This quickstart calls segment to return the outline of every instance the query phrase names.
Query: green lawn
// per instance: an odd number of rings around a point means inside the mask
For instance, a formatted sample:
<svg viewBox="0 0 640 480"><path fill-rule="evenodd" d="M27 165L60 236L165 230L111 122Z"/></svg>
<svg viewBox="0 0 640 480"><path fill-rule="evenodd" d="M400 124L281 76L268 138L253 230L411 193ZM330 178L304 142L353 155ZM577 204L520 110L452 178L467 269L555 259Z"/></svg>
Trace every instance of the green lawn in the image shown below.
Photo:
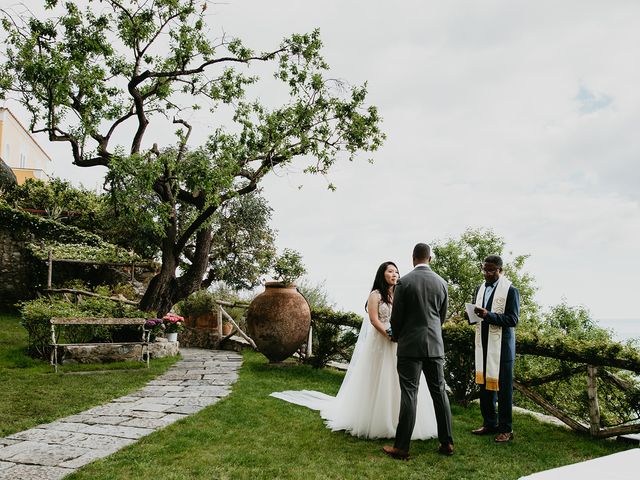
<svg viewBox="0 0 640 480"><path fill-rule="evenodd" d="M106 459L90 464L68 478L75 479L122 479L135 478L176 479L382 479L390 478L469 479L514 479L526 474L617 452L631 446L604 440L596 441L555 426L544 424L527 415L515 415L515 442L496 446L491 438L472 436L469 431L480 424L480 414L476 405L468 409L453 406L456 453L452 458L436 454L437 440L412 442L412 461L399 463L384 456L380 448L389 441L362 440L326 429L317 413L267 396L273 391L306 388L336 393L344 374L330 370L316 370L292 363L284 366L272 366L259 354L247 351L240 375L231 395L219 403L152 435ZM66 374L54 374L47 362L30 359L25 354L26 336L16 315L0 314L0 437L5 435L84 410L141 387L151 378L163 372L175 359L154 360L150 369L119 370L123 365L110 364L108 371L100 374L70 375L71 367L65 367ZM73 367L74 371L93 367Z"/></svg>
<svg viewBox="0 0 640 480"><path fill-rule="evenodd" d="M514 479L530 473L613 453L631 447L614 441L592 440L562 428L542 423L526 415L515 415L515 441L505 445L496 445L490 437L475 437L469 431L480 424L480 413L476 405L468 409L453 406L456 452L452 458L436 454L437 440L413 442L410 462L395 461L383 455L380 448L389 441L364 440L327 430L316 412L269 397L272 391L287 389L316 389L332 394L338 390L343 374L328 370L316 371L301 365L272 366L259 354L247 351L240 375L231 395L219 403L150 436L112 456L87 466L68 478L75 479L117 479L140 478L169 479L379 479L396 478L419 479Z"/></svg>
<svg viewBox="0 0 640 480"><path fill-rule="evenodd" d="M153 378L164 372L178 358L165 358L151 361L150 369L145 368L142 362L115 363L102 365L88 365L66 366L59 369L61 373L55 374L48 362L31 358L26 355L27 338L25 329L20 325L18 315L0 312L0 437L91 408L140 388Z"/></svg>

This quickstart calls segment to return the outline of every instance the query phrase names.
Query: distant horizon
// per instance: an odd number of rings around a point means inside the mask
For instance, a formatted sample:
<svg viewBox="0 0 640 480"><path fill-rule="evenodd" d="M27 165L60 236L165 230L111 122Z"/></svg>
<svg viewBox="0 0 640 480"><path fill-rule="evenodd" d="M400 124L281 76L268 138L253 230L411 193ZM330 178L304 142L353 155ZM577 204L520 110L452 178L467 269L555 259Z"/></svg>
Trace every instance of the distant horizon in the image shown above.
<svg viewBox="0 0 640 480"><path fill-rule="evenodd" d="M620 341L635 339L640 339L640 319L636 318L619 319L609 318L605 319L593 318L599 327L612 330L616 339ZM620 325L621 321L625 324ZM634 324L630 322L637 322Z"/></svg>

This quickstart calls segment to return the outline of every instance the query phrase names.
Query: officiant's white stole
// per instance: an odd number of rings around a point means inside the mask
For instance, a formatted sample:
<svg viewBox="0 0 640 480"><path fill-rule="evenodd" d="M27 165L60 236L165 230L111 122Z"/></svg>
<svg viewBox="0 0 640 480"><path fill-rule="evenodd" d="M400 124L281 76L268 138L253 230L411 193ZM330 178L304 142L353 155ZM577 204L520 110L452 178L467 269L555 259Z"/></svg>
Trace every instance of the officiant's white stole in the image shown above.
<svg viewBox="0 0 640 480"><path fill-rule="evenodd" d="M489 324L487 348L486 372L483 368L483 350L481 330L481 323L476 324L475 339L475 380L477 384L484 384L487 390L495 391L499 390L499 378L501 349L502 327L497 325ZM503 314L505 310L507 295L512 282L502 275L499 279L494 291L491 312L499 314ZM486 286L483 282L478 291L476 297L475 305L482 308L484 295Z"/></svg>

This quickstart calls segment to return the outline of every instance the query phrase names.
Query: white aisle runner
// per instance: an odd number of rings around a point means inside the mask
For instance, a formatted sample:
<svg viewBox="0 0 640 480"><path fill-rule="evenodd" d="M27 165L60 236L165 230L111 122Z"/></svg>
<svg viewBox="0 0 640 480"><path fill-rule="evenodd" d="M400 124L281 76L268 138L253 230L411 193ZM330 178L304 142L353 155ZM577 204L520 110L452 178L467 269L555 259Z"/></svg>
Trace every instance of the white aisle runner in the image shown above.
<svg viewBox="0 0 640 480"><path fill-rule="evenodd" d="M634 448L629 450L579 463L574 464L540 472L520 478L520 480L569 480L573 479L586 480L630 480L639 478L640 474L640 448Z"/></svg>

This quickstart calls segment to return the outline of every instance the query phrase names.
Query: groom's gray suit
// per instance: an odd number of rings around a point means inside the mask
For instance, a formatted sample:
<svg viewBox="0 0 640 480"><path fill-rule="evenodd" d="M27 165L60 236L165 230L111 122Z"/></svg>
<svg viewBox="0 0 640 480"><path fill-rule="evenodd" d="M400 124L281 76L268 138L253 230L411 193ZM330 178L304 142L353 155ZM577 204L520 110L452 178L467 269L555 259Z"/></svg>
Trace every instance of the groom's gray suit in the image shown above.
<svg viewBox="0 0 640 480"><path fill-rule="evenodd" d="M441 444L453 444L449 401L446 393L443 367L444 357L444 349L441 326L445 319L448 298L447 283L426 264L420 264L399 281L395 289L391 319L392 334L398 343L397 354L398 358L397 368L400 380L401 396L400 412L394 446L408 453L411 436L415 425L418 388L421 370L424 374L434 405L438 430L438 437Z"/></svg>

